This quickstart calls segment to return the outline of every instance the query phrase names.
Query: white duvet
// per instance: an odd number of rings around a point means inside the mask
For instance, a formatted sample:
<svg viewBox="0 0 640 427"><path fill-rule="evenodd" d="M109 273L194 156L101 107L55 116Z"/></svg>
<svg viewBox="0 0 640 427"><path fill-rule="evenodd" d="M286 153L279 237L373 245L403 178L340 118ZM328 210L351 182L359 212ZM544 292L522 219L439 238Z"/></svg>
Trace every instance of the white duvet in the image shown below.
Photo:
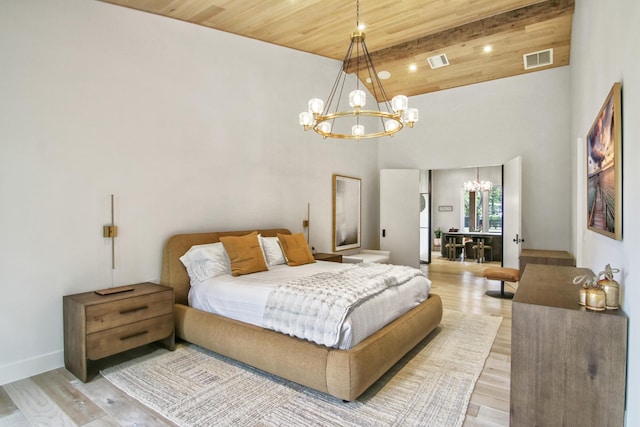
<svg viewBox="0 0 640 427"><path fill-rule="evenodd" d="M192 307L262 327L264 327L265 306L271 291L283 283L322 272L351 268L353 265L319 261L301 266L291 267L284 265L271 266L269 271L234 277L230 275L222 275L203 281L192 281L189 296L189 303ZM350 312L342 327L337 347L341 349L350 348L412 308L416 307L427 298L430 290L431 282L423 276L419 276L402 285L392 287L366 301Z"/></svg>

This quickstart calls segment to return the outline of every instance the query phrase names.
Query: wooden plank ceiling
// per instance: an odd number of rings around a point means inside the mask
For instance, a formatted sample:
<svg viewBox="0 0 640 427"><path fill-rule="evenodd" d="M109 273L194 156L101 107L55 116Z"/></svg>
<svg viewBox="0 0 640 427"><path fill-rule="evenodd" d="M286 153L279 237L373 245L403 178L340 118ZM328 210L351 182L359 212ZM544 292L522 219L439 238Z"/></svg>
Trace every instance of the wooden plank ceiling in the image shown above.
<svg viewBox="0 0 640 427"><path fill-rule="evenodd" d="M377 72L387 71L392 75L382 83L389 98L399 93L410 96L562 66L569 65L571 28L575 0L360 0L359 22L366 25L366 43ZM356 26L356 2L343 0L101 0L108 3L124 6L339 60L344 59L352 32ZM524 70L523 54L553 48L553 65ZM446 53L450 65L432 70L426 58ZM485 46L491 46L491 52L485 52ZM410 64L415 64L415 71L410 71Z"/></svg>

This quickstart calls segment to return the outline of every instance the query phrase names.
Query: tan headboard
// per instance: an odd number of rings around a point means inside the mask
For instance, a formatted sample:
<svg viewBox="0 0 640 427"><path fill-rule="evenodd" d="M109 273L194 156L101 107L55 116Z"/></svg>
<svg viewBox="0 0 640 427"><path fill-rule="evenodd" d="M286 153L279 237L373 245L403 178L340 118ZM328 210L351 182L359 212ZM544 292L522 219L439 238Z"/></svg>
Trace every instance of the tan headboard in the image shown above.
<svg viewBox="0 0 640 427"><path fill-rule="evenodd" d="M288 229L267 229L265 230L233 231L187 234L180 234L172 236L166 241L163 252L161 279L162 284L170 286L174 288L175 302L181 304L187 304L190 281L186 270L179 258L186 253L189 248L196 245L219 242L219 237L224 236L241 236L256 231L266 237L275 237L278 233L283 234L292 234Z"/></svg>

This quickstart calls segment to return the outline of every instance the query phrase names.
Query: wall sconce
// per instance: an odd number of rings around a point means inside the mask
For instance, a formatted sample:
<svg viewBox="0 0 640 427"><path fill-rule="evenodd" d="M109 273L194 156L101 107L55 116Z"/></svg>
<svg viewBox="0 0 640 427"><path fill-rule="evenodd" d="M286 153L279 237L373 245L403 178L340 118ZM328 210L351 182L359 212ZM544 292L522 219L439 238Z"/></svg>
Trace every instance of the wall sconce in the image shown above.
<svg viewBox="0 0 640 427"><path fill-rule="evenodd" d="M310 203L308 203L307 210L307 214L306 219L304 219L302 223L303 227L307 229L307 242L309 245L310 239L310 213Z"/></svg>
<svg viewBox="0 0 640 427"><path fill-rule="evenodd" d="M103 237L111 239L111 245L112 269L115 269L115 238L118 234L118 229L114 222L114 196L115 195L111 194L111 224L103 226Z"/></svg>

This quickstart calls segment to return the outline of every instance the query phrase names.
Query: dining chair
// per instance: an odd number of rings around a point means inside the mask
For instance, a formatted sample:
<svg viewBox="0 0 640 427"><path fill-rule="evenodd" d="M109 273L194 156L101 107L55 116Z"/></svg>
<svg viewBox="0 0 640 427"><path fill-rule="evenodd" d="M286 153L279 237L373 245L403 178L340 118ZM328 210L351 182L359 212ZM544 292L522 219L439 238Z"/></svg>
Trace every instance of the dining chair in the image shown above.
<svg viewBox="0 0 640 427"><path fill-rule="evenodd" d="M456 260L458 257L457 253L459 248L461 253L464 247L463 236L450 236L447 238L447 242L445 246L449 261L450 260Z"/></svg>
<svg viewBox="0 0 640 427"><path fill-rule="evenodd" d="M489 261L492 261L493 253L493 237L478 237L476 244L472 247L474 252L475 257L477 262L481 263L486 261L486 252L489 251L491 256Z"/></svg>

